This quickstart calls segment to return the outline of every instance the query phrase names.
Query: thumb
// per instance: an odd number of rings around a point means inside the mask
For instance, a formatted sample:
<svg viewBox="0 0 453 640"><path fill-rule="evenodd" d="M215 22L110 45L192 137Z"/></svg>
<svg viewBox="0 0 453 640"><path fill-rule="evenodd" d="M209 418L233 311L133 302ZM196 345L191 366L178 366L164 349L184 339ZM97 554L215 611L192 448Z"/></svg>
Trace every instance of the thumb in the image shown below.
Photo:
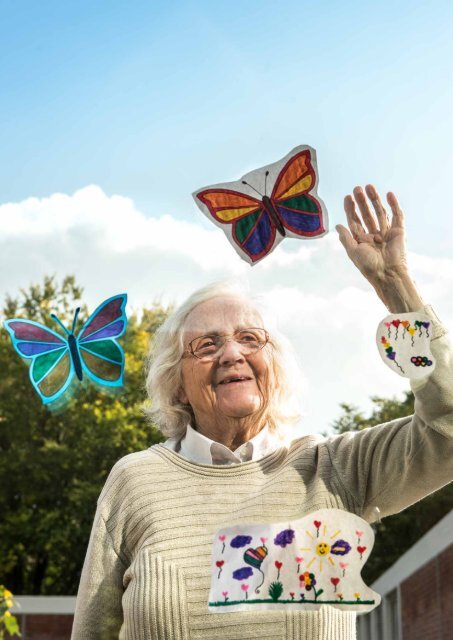
<svg viewBox="0 0 453 640"><path fill-rule="evenodd" d="M339 235L339 239L346 251L349 257L353 253L358 244L352 236L350 232L347 228L339 224L335 227Z"/></svg>

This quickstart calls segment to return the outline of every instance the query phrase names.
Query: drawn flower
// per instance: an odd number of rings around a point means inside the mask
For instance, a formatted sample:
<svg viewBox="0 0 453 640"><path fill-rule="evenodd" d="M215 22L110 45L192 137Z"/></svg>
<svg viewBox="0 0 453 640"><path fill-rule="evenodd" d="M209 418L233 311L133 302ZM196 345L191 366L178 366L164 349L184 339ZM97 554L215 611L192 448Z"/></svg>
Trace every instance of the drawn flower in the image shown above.
<svg viewBox="0 0 453 640"><path fill-rule="evenodd" d="M224 564L224 560L217 560L216 563L217 568L219 568L218 577L219 580L222 570L222 568Z"/></svg>
<svg viewBox="0 0 453 640"><path fill-rule="evenodd" d="M290 592L291 601L292 600L294 600L295 593L294 592Z"/></svg>
<svg viewBox="0 0 453 640"><path fill-rule="evenodd" d="M316 537L319 537L319 530L321 526L321 521L319 521L315 520L313 523L316 528Z"/></svg>
<svg viewBox="0 0 453 640"><path fill-rule="evenodd" d="M357 536L358 540L357 539L357 544L360 544L361 537L362 537L364 532L359 530L356 530L355 532Z"/></svg>
<svg viewBox="0 0 453 640"><path fill-rule="evenodd" d="M252 539L252 536L238 535L231 540L230 545L233 548L241 548L251 543Z"/></svg>
<svg viewBox="0 0 453 640"><path fill-rule="evenodd" d="M221 552L223 555L225 548L225 543L226 537L225 535L221 535L220 534L219 539L222 543L222 552Z"/></svg>
<svg viewBox="0 0 453 640"><path fill-rule="evenodd" d="M275 561L275 567L276 567L278 572L277 576L277 580L279 580L280 576L280 570L282 566L283 563L279 561Z"/></svg>
<svg viewBox="0 0 453 640"><path fill-rule="evenodd" d="M245 593L246 601L248 598L248 591L249 585L247 584L243 584L242 583L241 588Z"/></svg>
<svg viewBox="0 0 453 640"><path fill-rule="evenodd" d="M342 571L342 575L344 578L345 574L345 571L348 566L348 563L345 563L340 561L339 564L340 567Z"/></svg>
<svg viewBox="0 0 453 640"><path fill-rule="evenodd" d="M309 591L316 583L315 575L312 573L308 573L310 572L306 571L298 577L301 584L301 586L305 586L306 590Z"/></svg>
<svg viewBox="0 0 453 640"><path fill-rule="evenodd" d="M337 577L331 577L330 582L331 580L331 583L334 587L334 591L336 594L337 588L338 583L339 585L340 579Z"/></svg>
<svg viewBox="0 0 453 640"><path fill-rule="evenodd" d="M228 591L223 591L222 594L225 599L225 602L229 601L228 600Z"/></svg>
<svg viewBox="0 0 453 640"><path fill-rule="evenodd" d="M354 593L354 597L355 597L357 602L361 601L360 600L360 593Z"/></svg>
<svg viewBox="0 0 453 640"><path fill-rule="evenodd" d="M274 544L283 548L285 548L288 544L292 543L295 537L295 531L291 529L286 529L277 534L274 540Z"/></svg>
<svg viewBox="0 0 453 640"><path fill-rule="evenodd" d="M337 593L337 598L341 601L343 601L344 598L342 593Z"/></svg>
<svg viewBox="0 0 453 640"><path fill-rule="evenodd" d="M300 571L300 565L303 561L303 557L296 557L295 560L297 564L297 572L299 575Z"/></svg>
<svg viewBox="0 0 453 640"><path fill-rule="evenodd" d="M300 586L302 588L304 587L307 592L313 590L315 603L319 595L323 593L323 589L316 590L316 586L317 582L314 574L307 571L299 576Z"/></svg>
<svg viewBox="0 0 453 640"><path fill-rule="evenodd" d="M357 546L357 550L360 555L360 560L362 560L363 554L366 551L367 547L365 546Z"/></svg>

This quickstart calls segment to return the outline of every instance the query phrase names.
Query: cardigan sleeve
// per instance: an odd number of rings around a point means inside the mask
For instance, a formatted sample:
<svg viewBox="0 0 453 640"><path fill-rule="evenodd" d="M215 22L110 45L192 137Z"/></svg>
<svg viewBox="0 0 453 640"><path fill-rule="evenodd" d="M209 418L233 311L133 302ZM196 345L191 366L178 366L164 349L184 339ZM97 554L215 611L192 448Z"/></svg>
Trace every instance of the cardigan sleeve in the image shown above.
<svg viewBox="0 0 453 640"><path fill-rule="evenodd" d="M71 640L111 640L118 637L123 621L122 609L123 577L125 570L125 566L114 548L104 520L98 507L94 522L82 572L76 604Z"/></svg>
<svg viewBox="0 0 453 640"><path fill-rule="evenodd" d="M453 479L453 351L444 329L431 308L427 306L422 310L433 319L433 338L431 342L431 350L436 359L436 368L428 378L410 383L415 396L415 411L413 416L402 418L357 432L349 432L330 439L325 443L334 469L341 483L360 505L362 518L373 521L377 514L385 516L398 512L443 486Z"/></svg>

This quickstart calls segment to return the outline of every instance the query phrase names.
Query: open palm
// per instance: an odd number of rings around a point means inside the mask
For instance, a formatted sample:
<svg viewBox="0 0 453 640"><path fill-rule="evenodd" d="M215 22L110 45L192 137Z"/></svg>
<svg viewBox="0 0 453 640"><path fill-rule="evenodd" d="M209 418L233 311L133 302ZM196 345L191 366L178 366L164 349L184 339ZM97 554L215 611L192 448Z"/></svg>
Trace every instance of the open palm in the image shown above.
<svg viewBox="0 0 453 640"><path fill-rule="evenodd" d="M404 222L404 216L396 197L393 193L387 194L387 200L392 212L392 218L390 222L377 190L369 184L366 188L366 195L362 188L358 187L354 188L354 198L349 195L345 197L344 206L347 218L349 229L340 224L336 227L341 241L349 257L362 274L374 285L392 273L400 273L407 270ZM360 219L356 209L356 202L361 215ZM374 212L370 208L369 201L371 202Z"/></svg>

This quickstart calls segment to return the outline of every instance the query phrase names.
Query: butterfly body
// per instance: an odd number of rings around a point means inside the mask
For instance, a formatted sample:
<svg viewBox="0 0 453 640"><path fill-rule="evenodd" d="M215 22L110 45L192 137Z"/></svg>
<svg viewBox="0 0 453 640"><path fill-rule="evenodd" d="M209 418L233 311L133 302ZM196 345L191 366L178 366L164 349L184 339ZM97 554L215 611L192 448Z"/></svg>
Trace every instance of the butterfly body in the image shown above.
<svg viewBox="0 0 453 640"><path fill-rule="evenodd" d="M198 190L193 195L195 201L203 213L226 233L228 238L241 257L253 265L266 256L286 237L295 238L315 238L327 234L328 220L326 207L316 192L317 176L316 151L306 145L295 148L282 160L247 174L239 181L220 184ZM272 190L268 195L268 177Z"/></svg>
<svg viewBox="0 0 453 640"><path fill-rule="evenodd" d="M282 236L286 237L286 232L281 219L278 212L275 207L271 199L267 196L263 196L262 200L263 206L268 214L273 223Z"/></svg>
<svg viewBox="0 0 453 640"><path fill-rule="evenodd" d="M81 359L79 354L77 346L77 342L75 336L71 333L68 337L68 343L70 354L74 368L75 374L79 381L82 381L83 377L83 372L81 363Z"/></svg>
<svg viewBox="0 0 453 640"><path fill-rule="evenodd" d="M79 309L75 312L72 328L69 332L54 314L50 315L64 331L64 336L39 323L24 319L13 319L5 321L4 325L10 335L14 348L19 355L30 364L30 381L45 405L56 403L69 388L75 377L81 382L85 375L95 383L112 387L122 386L124 367L124 354L116 339L125 332L127 321L125 314L126 294L121 294L108 299L100 305L84 324L79 333L74 332Z"/></svg>

